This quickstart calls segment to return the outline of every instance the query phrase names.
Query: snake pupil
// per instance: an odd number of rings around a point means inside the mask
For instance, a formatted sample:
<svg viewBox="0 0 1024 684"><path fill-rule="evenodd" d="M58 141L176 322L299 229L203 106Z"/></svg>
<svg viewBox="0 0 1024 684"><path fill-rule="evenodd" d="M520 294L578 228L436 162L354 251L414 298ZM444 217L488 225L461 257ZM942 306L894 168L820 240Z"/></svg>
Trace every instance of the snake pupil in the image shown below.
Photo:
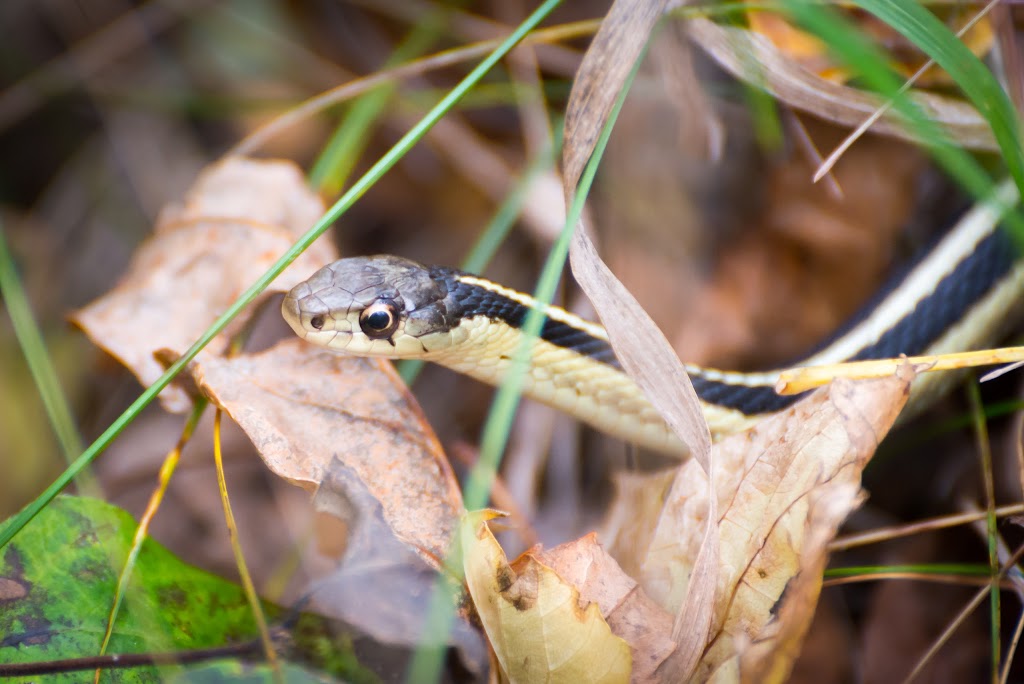
<svg viewBox="0 0 1024 684"><path fill-rule="evenodd" d="M391 317L387 312L381 311L376 311L367 316L366 323L369 328L380 331L387 328L390 322Z"/></svg>
<svg viewBox="0 0 1024 684"><path fill-rule="evenodd" d="M325 320L323 315L315 315L310 320L310 325L314 328L318 330L322 329L324 324Z"/></svg>
<svg viewBox="0 0 1024 684"><path fill-rule="evenodd" d="M395 305L389 301L379 301L364 310L360 316L360 326L365 334L374 339L380 339L389 338L396 329L399 321L395 311Z"/></svg>

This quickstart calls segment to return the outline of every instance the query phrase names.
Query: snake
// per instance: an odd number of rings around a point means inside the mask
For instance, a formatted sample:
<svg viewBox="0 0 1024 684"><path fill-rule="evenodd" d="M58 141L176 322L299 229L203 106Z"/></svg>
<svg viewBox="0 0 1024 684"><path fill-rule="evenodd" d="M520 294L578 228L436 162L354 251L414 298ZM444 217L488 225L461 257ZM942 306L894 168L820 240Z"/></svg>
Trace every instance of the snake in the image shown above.
<svg viewBox="0 0 1024 684"><path fill-rule="evenodd" d="M355 356L429 360L497 387L517 365L518 350L526 344L523 394L564 412L605 433L642 447L680 458L688 451L632 378L623 371L603 326L477 275L442 266L427 266L392 254L344 258L327 265L290 290L282 302L282 316L298 336L315 345ZM790 366L810 366L851 361L973 350L990 345L1023 313L1024 265L1012 235L999 225L1003 209L1017 200L1013 190L1004 185L997 198L970 207L946 234L891 277L869 302L818 348ZM787 409L804 395L782 396L774 391L781 369L741 373L684 363L714 440L749 429L766 418ZM951 373L926 373L915 378L904 415L916 414L957 381ZM545 314L541 334L524 340L523 324L533 308Z"/></svg>

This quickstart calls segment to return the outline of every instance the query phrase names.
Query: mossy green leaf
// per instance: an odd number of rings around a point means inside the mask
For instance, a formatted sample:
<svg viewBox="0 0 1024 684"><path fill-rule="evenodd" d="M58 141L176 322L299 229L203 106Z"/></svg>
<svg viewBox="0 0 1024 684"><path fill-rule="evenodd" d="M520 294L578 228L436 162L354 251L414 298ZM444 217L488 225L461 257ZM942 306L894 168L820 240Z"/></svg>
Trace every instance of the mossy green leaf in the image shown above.
<svg viewBox="0 0 1024 684"><path fill-rule="evenodd" d="M137 526L130 514L99 500L61 496L43 511L19 537L0 552L0 663L34 662L98 655L117 581ZM241 587L185 563L150 539L143 546L108 648L109 653L162 652L209 647L256 638L256 629ZM158 681L153 668L113 671L103 681ZM83 672L48 677L47 681L82 681Z"/></svg>

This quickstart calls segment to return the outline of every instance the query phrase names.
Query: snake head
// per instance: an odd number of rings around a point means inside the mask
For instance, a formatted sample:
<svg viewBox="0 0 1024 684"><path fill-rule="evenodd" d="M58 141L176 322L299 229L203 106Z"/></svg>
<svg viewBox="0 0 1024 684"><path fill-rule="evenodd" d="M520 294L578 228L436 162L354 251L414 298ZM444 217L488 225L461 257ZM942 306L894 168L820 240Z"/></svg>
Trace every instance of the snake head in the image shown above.
<svg viewBox="0 0 1024 684"><path fill-rule="evenodd" d="M387 255L343 259L325 266L290 291L282 302L282 314L296 334L310 342L355 355L395 358L422 357L436 333L443 332L449 323L445 301L448 292L444 280L433 277L433 270L409 260Z"/></svg>

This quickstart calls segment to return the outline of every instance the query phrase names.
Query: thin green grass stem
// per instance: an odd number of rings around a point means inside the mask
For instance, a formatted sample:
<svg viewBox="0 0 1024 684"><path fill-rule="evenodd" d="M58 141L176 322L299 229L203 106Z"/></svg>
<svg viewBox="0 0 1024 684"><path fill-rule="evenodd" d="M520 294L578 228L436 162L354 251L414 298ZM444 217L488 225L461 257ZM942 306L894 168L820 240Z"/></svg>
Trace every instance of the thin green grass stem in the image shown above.
<svg viewBox="0 0 1024 684"><path fill-rule="evenodd" d="M482 273L486 268L520 216L522 208L529 195L530 188L542 172L551 168L561 148L562 135L560 119L556 124L556 137L552 144L548 146L530 162L524 174L518 179L476 241L460 266L462 270L476 274ZM425 362L417 359L402 360L397 364L399 375L407 385L412 385L422 370Z"/></svg>
<svg viewBox="0 0 1024 684"><path fill-rule="evenodd" d="M556 7L560 4L560 0L547 0L474 69L415 126L357 181L343 195L284 255L259 278L202 334L196 342L129 406L127 410L120 416L38 497L7 522L0 531L0 549L4 546L51 500L61 491L117 437L126 427L173 379L211 341L285 269L409 151L444 114L526 35Z"/></svg>
<svg viewBox="0 0 1024 684"><path fill-rule="evenodd" d="M464 489L464 504L467 510L475 510L486 506L511 429L512 424L521 396L533 338L539 337L545 318L540 309L531 308L521 327L523 340L513 359L511 370L497 390L484 428L479 457L470 474ZM642 59L641 55L625 84L606 122L578 184L562 230L553 245L540 275L533 297L540 303L551 303L562 275L570 244L612 130ZM443 582L439 580L432 595L423 633L432 635L435 644L445 644L454 614L450 596ZM435 682L439 678L444 659L444 646L424 646L418 648L410 665L407 682ZM461 561L447 564L450 570L461 575Z"/></svg>
<svg viewBox="0 0 1024 684"><path fill-rule="evenodd" d="M833 579L863 576L893 574L946 575L956 575L968 577L990 577L990 570L988 566L979 564L957 563L931 563L926 564L891 565L877 566L853 566L830 568L826 569L823 576L827 579Z"/></svg>
<svg viewBox="0 0 1024 684"><path fill-rule="evenodd" d="M49 354L41 331L37 325L6 241L4 224L0 221L0 293L6 306L17 339L44 406L49 421L67 462L71 464L76 454L82 453L83 445L72 412ZM100 487L91 473L84 471L76 478L79 491L90 496L100 496Z"/></svg>
<svg viewBox="0 0 1024 684"><path fill-rule="evenodd" d="M998 581L1001 573L999 550L998 521L995 509L995 498L991 447L984 410L978 383L972 381L967 383L967 392L974 421L974 429L976 437L986 506L986 535L989 559L989 569L992 582L990 589L990 643L992 650L992 681L998 681L1000 658L1000 638L1001 612L1000 607L1001 593Z"/></svg>

